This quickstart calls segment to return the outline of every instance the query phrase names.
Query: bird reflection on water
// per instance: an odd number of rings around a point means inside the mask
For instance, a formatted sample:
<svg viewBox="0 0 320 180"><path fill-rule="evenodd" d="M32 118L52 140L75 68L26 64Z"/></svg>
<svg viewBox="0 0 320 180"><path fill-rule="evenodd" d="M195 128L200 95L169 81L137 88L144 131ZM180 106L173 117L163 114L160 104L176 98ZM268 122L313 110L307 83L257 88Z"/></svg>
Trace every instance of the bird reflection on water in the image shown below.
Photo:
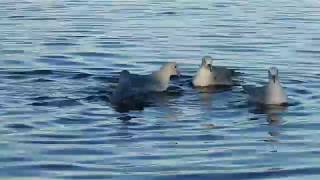
<svg viewBox="0 0 320 180"><path fill-rule="evenodd" d="M272 147L271 153L272 152L277 152L278 147L277 146L279 143L279 139L281 135L281 126L286 122L283 118L283 114L287 111L288 107L289 106L271 105L255 105L253 110L251 110L252 113L257 114L264 114L266 115L267 129L269 137L267 137L265 141L270 143Z"/></svg>

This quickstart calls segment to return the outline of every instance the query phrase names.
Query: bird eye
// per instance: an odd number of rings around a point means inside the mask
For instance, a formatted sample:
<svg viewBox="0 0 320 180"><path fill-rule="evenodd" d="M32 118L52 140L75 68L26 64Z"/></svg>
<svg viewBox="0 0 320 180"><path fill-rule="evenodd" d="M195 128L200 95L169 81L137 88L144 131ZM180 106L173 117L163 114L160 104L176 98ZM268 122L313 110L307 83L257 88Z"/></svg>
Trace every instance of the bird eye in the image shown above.
<svg viewBox="0 0 320 180"><path fill-rule="evenodd" d="M177 67L178 66L174 66L175 70Z"/></svg>

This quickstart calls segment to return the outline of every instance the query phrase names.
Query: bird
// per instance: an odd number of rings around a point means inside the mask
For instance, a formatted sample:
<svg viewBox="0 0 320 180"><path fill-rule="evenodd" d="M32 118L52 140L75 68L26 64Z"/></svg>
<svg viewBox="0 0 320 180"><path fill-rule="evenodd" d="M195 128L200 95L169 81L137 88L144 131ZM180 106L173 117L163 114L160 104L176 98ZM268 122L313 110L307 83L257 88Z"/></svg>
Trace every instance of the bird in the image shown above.
<svg viewBox="0 0 320 180"><path fill-rule="evenodd" d="M151 74L145 75L134 74L126 70L121 71L117 87L116 87L111 96L110 100L112 104L121 105L131 105L131 103L135 103L144 102L148 95L148 93L155 92L161 92L166 91L169 86L170 78L175 75L179 76L180 74L176 62L170 62L165 64L157 71L152 72Z"/></svg>
<svg viewBox="0 0 320 180"><path fill-rule="evenodd" d="M220 67L214 66L212 65L213 59L211 56L205 56L202 58L202 62L200 67L196 74L193 78L192 82L193 86L198 87L219 86L232 86L233 84L232 78L234 71L225 67Z"/></svg>
<svg viewBox="0 0 320 180"><path fill-rule="evenodd" d="M243 88L248 94L249 96L249 101L264 105L287 105L288 103L288 98L284 88L283 88L279 79L279 72L277 68L275 67L270 67L268 71L269 80L267 84L263 86L259 87L258 87L251 85L244 85Z"/></svg>

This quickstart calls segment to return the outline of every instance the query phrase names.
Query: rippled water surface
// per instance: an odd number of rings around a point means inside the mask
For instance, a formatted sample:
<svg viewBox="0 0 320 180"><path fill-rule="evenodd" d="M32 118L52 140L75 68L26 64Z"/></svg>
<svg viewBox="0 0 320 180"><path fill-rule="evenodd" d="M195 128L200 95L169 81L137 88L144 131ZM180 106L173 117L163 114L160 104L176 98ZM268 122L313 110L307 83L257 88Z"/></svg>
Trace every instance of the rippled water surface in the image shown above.
<svg viewBox="0 0 320 180"><path fill-rule="evenodd" d="M124 179L132 178L175 179L231 179L264 178L285 179L316 178L320 173L320 121L320 79L320 3L315 0L253 0L177 1L147 0L141 1L67 0L63 1L43 0L1 0L0 9L0 177L21 177L45 179L105 179L109 178ZM279 67L281 80L286 88L290 99L290 106L285 109L262 109L248 104L246 95L239 85L224 91L204 91L190 87L190 79L199 66L201 57L208 54L214 56L216 65L229 66L239 72L239 82L260 85L267 80L267 68L272 65ZM117 81L118 73L124 69L140 74L149 73L169 61L177 61L183 76L172 81L172 90L155 96L153 103L141 110L119 112L111 106L108 97Z"/></svg>

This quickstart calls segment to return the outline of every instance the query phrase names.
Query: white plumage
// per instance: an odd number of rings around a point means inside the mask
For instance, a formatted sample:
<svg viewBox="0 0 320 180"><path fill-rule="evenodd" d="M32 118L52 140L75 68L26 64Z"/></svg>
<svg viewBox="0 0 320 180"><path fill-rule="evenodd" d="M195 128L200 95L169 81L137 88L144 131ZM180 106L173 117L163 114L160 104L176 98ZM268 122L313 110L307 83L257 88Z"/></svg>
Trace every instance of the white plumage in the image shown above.
<svg viewBox="0 0 320 180"><path fill-rule="evenodd" d="M199 69L196 74L193 78L192 82L193 86L199 87L216 86L232 86L233 84L232 78L233 72L233 70L228 69L224 67L216 67L212 65L212 63L213 59L209 56L204 56L202 59L202 63Z"/></svg>

